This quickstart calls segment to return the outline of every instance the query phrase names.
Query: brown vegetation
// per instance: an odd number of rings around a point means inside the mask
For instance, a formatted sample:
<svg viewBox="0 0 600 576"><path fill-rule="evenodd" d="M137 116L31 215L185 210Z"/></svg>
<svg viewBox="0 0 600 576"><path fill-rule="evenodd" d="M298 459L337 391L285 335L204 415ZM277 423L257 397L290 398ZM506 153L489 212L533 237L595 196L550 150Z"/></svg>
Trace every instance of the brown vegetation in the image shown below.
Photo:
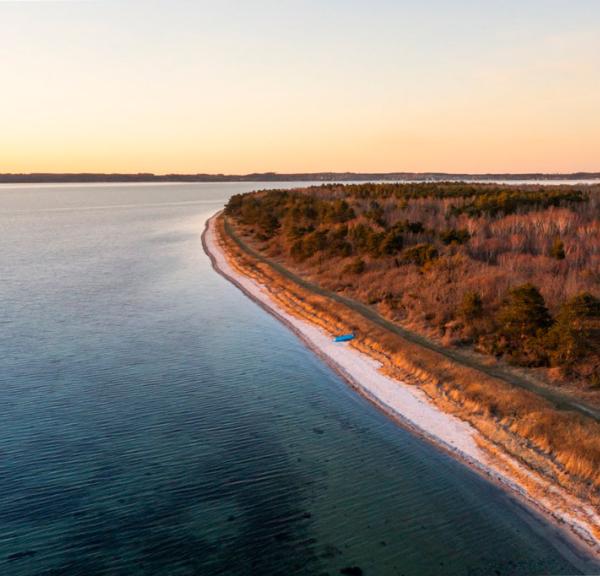
<svg viewBox="0 0 600 576"><path fill-rule="evenodd" d="M454 346L467 346L517 365L548 372L563 382L573 382L590 391L600 387L600 186L500 186L489 184L428 183L424 184L386 184L328 185L293 190L265 191L231 198L226 211L241 233L262 252L283 262L285 266L323 286L373 306L385 317Z"/></svg>
<svg viewBox="0 0 600 576"><path fill-rule="evenodd" d="M267 287L274 301L292 314L315 323L331 333L354 332L358 335L352 344L379 360L386 372L407 382L419 385L439 407L471 423L480 433L488 451L496 450L517 461L535 475L554 485L561 486L579 498L596 506L600 505L600 424L574 412L557 411L551 404L534 394L456 363L434 351L419 346L374 324L349 308L305 289L276 273L269 265L259 262L240 249L225 233L221 220L219 227L221 240L233 266L242 273L254 278ZM464 314L478 316L480 309L478 297L466 298ZM578 302L576 306L587 306L586 302ZM596 536L600 538L600 529L596 526Z"/></svg>

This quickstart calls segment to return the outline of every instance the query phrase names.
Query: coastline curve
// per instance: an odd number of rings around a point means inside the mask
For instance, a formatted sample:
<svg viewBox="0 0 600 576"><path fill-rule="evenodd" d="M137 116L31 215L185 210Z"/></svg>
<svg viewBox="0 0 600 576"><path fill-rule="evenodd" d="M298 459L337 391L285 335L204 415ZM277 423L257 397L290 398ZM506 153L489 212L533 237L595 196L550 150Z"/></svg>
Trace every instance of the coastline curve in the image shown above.
<svg viewBox="0 0 600 576"><path fill-rule="evenodd" d="M273 301L268 292L258 281L245 275L231 266L228 257L219 241L216 222L222 210L207 219L201 237L203 249L209 258L213 269L236 287L247 297L283 324L297 336L301 342L345 380L349 386L402 426L463 463L500 488L530 523L548 539L563 556L584 573L600 573L600 543L573 518L563 519L549 507L534 499L524 487L496 466L479 446L476 439L477 431L466 422L433 406L424 393L414 386L406 384L381 373L379 363L365 353L347 346L334 345L329 335L306 319L293 316Z"/></svg>

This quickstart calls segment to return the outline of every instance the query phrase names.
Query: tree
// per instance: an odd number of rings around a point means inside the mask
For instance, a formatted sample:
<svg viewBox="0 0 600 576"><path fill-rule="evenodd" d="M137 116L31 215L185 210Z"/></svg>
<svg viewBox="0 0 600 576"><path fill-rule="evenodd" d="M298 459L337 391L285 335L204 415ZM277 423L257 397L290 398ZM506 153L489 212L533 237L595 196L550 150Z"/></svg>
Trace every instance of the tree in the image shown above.
<svg viewBox="0 0 600 576"><path fill-rule="evenodd" d="M332 223L344 223L354 218L355 214L351 206L344 200L336 200L331 203L322 204L322 221Z"/></svg>
<svg viewBox="0 0 600 576"><path fill-rule="evenodd" d="M339 256L344 257L349 256L352 252L352 245L346 240L348 233L348 227L344 225L328 232L326 247L325 249L330 256Z"/></svg>
<svg viewBox="0 0 600 576"><path fill-rule="evenodd" d="M404 243L403 236L395 231L393 230L386 234L382 242L380 247L382 252L388 255L393 255L402 250Z"/></svg>
<svg viewBox="0 0 600 576"><path fill-rule="evenodd" d="M404 263L411 263L422 266L434 260L439 256L436 248L430 244L423 243L425 244L418 244L405 250L402 254L402 259Z"/></svg>
<svg viewBox="0 0 600 576"><path fill-rule="evenodd" d="M359 252L367 250L369 240L372 230L364 224L360 223L349 230L349 237L352 243L355 250Z"/></svg>
<svg viewBox="0 0 600 576"><path fill-rule="evenodd" d="M463 319L469 322L481 317L483 313L483 303L480 294L474 291L469 291L464 294L461 305L458 312Z"/></svg>
<svg viewBox="0 0 600 576"><path fill-rule="evenodd" d="M385 223L384 214L384 210L382 206L376 201L371 201L370 205L369 210L364 212L365 217L369 218L379 225L384 227Z"/></svg>
<svg viewBox="0 0 600 576"><path fill-rule="evenodd" d="M496 317L498 328L497 350L519 364L534 366L546 364L547 356L544 347L543 338L552 324L552 319L541 294L534 285L528 283L510 289Z"/></svg>
<svg viewBox="0 0 600 576"><path fill-rule="evenodd" d="M274 214L267 212L261 212L258 218L257 224L259 225L263 232L266 238L272 238L275 234L280 226L279 220L277 218Z"/></svg>
<svg viewBox="0 0 600 576"><path fill-rule="evenodd" d="M290 251L291 256L298 261L302 261L308 259L318 252L324 250L327 245L327 232L322 230L317 230L304 235L303 237L295 241L292 245Z"/></svg>
<svg viewBox="0 0 600 576"><path fill-rule="evenodd" d="M235 216L239 215L245 196L241 194L235 194L231 196L225 208L225 213L231 216Z"/></svg>
<svg viewBox="0 0 600 576"><path fill-rule="evenodd" d="M600 300L589 293L582 293L564 302L557 315L556 322L548 333L547 346L550 351L550 356L552 364L560 367L565 374L569 374L578 363L591 353L600 351Z"/></svg>

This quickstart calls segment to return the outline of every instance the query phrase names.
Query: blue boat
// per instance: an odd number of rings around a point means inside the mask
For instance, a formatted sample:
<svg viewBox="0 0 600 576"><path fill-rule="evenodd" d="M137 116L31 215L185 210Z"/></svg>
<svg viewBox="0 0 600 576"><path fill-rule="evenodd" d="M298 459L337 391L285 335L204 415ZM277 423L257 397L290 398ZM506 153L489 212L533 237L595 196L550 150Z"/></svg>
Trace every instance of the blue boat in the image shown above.
<svg viewBox="0 0 600 576"><path fill-rule="evenodd" d="M344 342L352 340L355 337L353 333L349 333L349 334L340 335L335 337L333 341L336 342Z"/></svg>

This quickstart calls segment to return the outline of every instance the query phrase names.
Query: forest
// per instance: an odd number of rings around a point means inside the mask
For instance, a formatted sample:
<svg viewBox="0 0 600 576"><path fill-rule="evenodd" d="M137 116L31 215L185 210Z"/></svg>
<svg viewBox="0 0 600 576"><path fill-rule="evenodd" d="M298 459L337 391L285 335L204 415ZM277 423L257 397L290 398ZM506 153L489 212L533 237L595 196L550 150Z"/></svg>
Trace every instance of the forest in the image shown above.
<svg viewBox="0 0 600 576"><path fill-rule="evenodd" d="M291 190L266 190L231 197L224 212L237 231L258 250L312 281L375 307L381 315L450 346L469 348L517 366L536 368L556 384L573 383L584 389L600 389L600 186L571 185L567 186L508 185L446 182L426 183L392 183L326 184Z"/></svg>

